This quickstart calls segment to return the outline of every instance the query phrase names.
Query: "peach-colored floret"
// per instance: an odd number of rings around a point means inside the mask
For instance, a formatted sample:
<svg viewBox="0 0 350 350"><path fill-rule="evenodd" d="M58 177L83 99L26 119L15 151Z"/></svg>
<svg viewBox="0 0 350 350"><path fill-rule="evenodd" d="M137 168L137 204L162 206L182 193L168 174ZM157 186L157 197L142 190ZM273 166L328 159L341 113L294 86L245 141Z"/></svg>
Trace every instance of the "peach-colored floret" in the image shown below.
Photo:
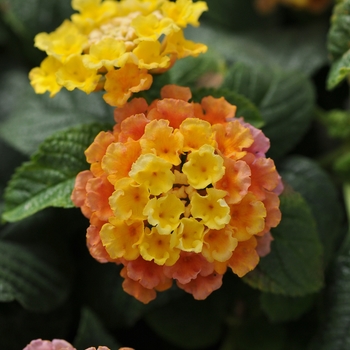
<svg viewBox="0 0 350 350"><path fill-rule="evenodd" d="M222 275L215 272L207 276L202 276L200 275L195 279L186 284L182 284L179 282L177 282L178 287L193 295L194 299L199 300L203 300L207 298L212 292L220 288L222 284Z"/></svg>

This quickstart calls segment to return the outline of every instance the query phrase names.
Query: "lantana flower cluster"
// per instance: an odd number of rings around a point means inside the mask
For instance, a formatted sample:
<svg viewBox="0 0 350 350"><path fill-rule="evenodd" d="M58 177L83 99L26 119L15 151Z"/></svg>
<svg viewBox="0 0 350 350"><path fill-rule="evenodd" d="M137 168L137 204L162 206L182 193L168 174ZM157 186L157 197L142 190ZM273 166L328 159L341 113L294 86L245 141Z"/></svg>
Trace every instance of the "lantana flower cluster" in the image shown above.
<svg viewBox="0 0 350 350"><path fill-rule="evenodd" d="M205 45L185 39L183 30L188 25L199 26L198 19L203 12L207 10L207 4L201 0L192 4L192 0L178 0L174 2L167 0L72 0L72 6L78 13L73 14L70 20L65 20L53 33L40 33L35 38L35 46L48 54L39 67L33 68L29 74L30 81L36 93L42 94L49 90L51 98L55 95L64 87L69 90L79 89L87 93L103 89L107 92L102 96L106 102L113 106L121 106L130 98L133 93L149 89L153 79L151 74L164 72L171 67L176 60L188 56L197 56L208 49Z"/></svg>
<svg viewBox="0 0 350 350"><path fill-rule="evenodd" d="M53 339L52 341L48 340L36 339L37 340L33 340L22 350L77 350L71 344L64 340L60 339ZM99 346L98 348L94 347L90 347L85 350L110 350L108 347L104 346ZM124 347L119 349L120 350L135 350L133 349L128 347Z"/></svg>
<svg viewBox="0 0 350 350"><path fill-rule="evenodd" d="M167 85L161 91L161 99L153 101L149 106L143 98L135 98L123 107L115 110L116 125L112 131L100 132L85 153L91 168L78 174L71 199L91 221L87 233L87 242L91 255L101 262L113 262L124 265L120 274L124 278L123 289L145 304L156 297L156 292L169 289L175 280L178 287L193 295L195 299L204 299L213 291L221 287L223 275L228 268L241 277L255 268L259 261L259 256L268 253L271 240L270 229L280 223L279 196L283 187L273 160L265 157L270 142L262 132L240 118L235 118L236 107L230 104L224 98L204 97L200 103L189 102L192 96L189 88Z"/></svg>
<svg viewBox="0 0 350 350"><path fill-rule="evenodd" d="M255 4L259 11L266 13L271 12L279 4L291 7L296 9L309 11L315 13L321 12L328 8L332 2L332 0L255 0Z"/></svg>

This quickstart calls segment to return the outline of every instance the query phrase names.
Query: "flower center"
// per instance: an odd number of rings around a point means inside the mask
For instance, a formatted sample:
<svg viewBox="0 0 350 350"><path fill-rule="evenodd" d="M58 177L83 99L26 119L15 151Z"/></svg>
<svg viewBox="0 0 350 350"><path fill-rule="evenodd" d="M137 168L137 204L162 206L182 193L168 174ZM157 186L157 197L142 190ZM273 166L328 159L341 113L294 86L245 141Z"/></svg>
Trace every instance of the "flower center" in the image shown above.
<svg viewBox="0 0 350 350"><path fill-rule="evenodd" d="M108 38L112 38L116 40L123 41L126 47L126 51L131 52L137 45L133 42L137 37L134 29L131 25L132 20L141 14L139 11L136 11L122 17L115 17L103 24L98 28L91 31L88 37L88 41L90 45L99 43L103 39Z"/></svg>

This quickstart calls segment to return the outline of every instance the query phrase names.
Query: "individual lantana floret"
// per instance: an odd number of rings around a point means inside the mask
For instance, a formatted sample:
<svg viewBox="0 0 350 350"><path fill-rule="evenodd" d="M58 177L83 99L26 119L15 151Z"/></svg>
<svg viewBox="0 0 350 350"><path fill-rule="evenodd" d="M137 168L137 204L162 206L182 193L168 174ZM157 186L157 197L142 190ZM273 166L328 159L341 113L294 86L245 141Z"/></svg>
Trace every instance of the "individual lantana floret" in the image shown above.
<svg viewBox="0 0 350 350"><path fill-rule="evenodd" d="M152 74L162 73L170 68L176 60L188 56L197 56L208 49L205 45L184 39L183 29L188 25L199 26L198 20L202 13L208 9L205 1L179 0L173 2L169 0L72 0L72 7L79 12L73 14L70 20L65 20L53 33L40 33L35 38L35 46L46 53L48 57L41 63L40 67L33 68L29 74L30 81L36 93L41 94L49 91L52 98L63 87L69 90L78 89L88 93L102 89L106 91L103 97L108 104L120 107L124 105L133 93L149 89L153 81Z"/></svg>
<svg viewBox="0 0 350 350"><path fill-rule="evenodd" d="M112 131L100 133L86 151L87 160L91 165L90 171L84 171L78 175L72 197L73 201L91 221L87 234L87 244L92 256L100 262L110 261L124 266L121 271L124 290L145 304L155 298L156 293L170 288L175 279L178 286L198 299L204 299L213 291L221 286L223 275L228 268L241 277L255 268L259 261L259 257L268 254L272 237L269 229L277 226L281 219L278 197L283 187L273 161L264 155L269 147L269 141L261 131L239 119L233 117L237 107L231 105L223 98L204 97L200 103L190 102L192 92L187 88L169 85L161 90L161 98L148 105L144 99L138 98L115 110L116 125Z"/></svg>

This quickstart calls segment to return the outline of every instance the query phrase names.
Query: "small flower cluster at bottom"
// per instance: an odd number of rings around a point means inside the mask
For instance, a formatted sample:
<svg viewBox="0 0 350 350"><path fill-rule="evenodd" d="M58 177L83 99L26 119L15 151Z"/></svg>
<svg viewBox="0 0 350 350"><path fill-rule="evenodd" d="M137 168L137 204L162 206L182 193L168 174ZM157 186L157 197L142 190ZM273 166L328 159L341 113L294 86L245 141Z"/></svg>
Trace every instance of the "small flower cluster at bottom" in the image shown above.
<svg viewBox="0 0 350 350"><path fill-rule="evenodd" d="M148 105L144 99L137 97L123 107L115 110L116 124L113 131L100 133L85 153L91 169L78 174L71 199L91 221L87 233L87 242L91 255L100 262L113 262L125 265L121 271L124 290L146 304L156 297L156 291L163 291L170 288L175 279L178 286L201 301L222 285L222 278L228 267L240 277L255 268L261 255L268 254L271 240L270 229L280 223L279 196L283 187L273 161L264 155L269 147L269 141L261 131L240 119L234 118L236 107L230 104L223 98L204 97L200 103L190 102L192 95L189 88L167 85L161 91L161 98Z"/></svg>
<svg viewBox="0 0 350 350"><path fill-rule="evenodd" d="M64 340L58 339L53 339L52 341L39 339L37 339L32 341L22 350L76 350L71 344ZM103 346L99 346L97 349L94 347L90 347L85 350L111 350L107 347ZM118 349L121 350L134 350L131 348L125 347Z"/></svg>

